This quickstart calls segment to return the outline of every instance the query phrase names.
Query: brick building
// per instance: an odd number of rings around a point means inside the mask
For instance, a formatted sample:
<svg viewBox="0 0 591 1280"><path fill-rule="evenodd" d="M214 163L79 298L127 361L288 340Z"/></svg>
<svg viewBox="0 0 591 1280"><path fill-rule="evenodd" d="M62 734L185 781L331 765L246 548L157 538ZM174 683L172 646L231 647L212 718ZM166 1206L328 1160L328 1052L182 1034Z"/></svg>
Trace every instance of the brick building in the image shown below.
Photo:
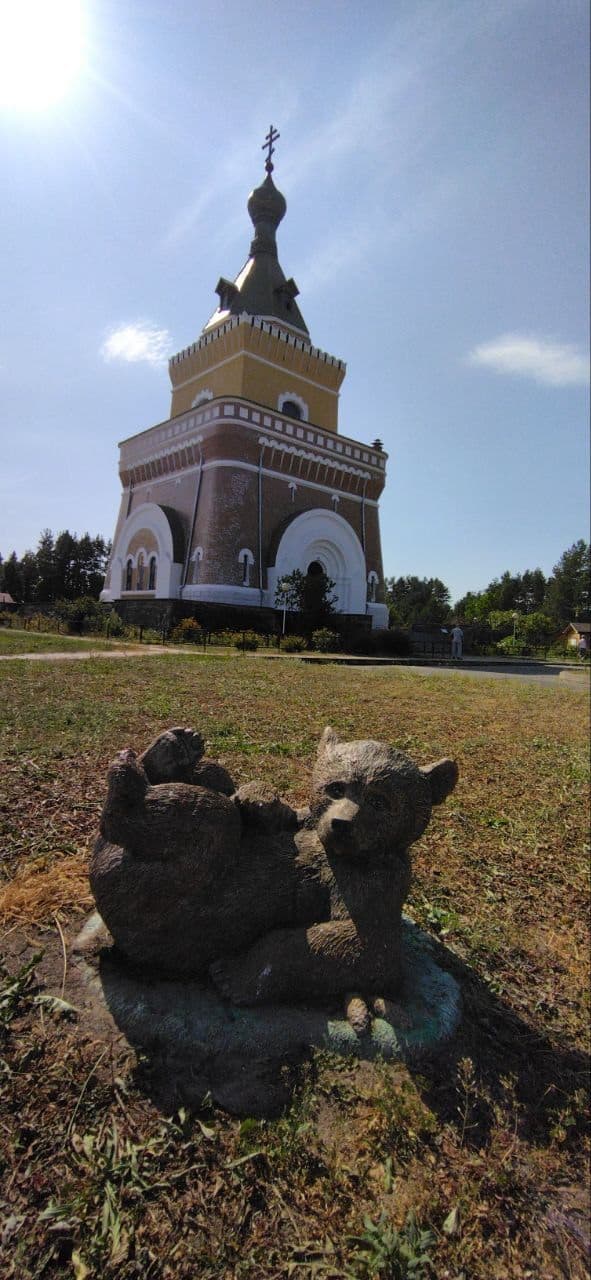
<svg viewBox="0 0 591 1280"><path fill-rule="evenodd" d="M285 199L273 184L271 156L276 135L269 133L265 180L248 198L248 211L255 230L248 260L234 282L221 277L216 288L219 304L197 340L169 360L172 399L170 419L121 442L119 467L123 493L102 600L115 602L124 614L141 616L140 605L167 602L203 618L215 606L238 606L256 611L273 609L277 584L295 569L314 574L322 570L336 583L336 608L341 614L369 617L373 626L387 626L377 502L384 487L386 456L378 439L372 446L338 434L338 396L345 373L345 363L314 346L296 301L298 290L293 279L286 279L278 261L275 232L286 211Z"/></svg>

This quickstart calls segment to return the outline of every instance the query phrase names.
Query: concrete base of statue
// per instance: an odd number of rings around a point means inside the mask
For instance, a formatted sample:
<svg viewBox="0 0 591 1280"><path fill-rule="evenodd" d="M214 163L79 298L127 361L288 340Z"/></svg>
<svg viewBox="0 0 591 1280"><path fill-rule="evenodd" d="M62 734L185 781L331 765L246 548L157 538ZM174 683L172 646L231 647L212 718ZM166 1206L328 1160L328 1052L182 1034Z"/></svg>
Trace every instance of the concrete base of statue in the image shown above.
<svg viewBox="0 0 591 1280"><path fill-rule="evenodd" d="M77 1001L83 1026L87 1018L105 1039L124 1040L144 1062L157 1101L166 1111L200 1106L207 1096L233 1114L261 1116L275 1115L289 1102L298 1064L317 1048L352 1058L396 1060L414 1063L452 1037L461 1017L460 989L454 977L436 963L434 943L406 915L402 921L403 985L396 1000L385 1002L385 1016L373 1016L366 1033L357 1034L336 1001L331 1007L308 1004L237 1007L224 1000L210 983L187 979L166 978L134 968L118 951L99 914L92 914L73 945L71 963L81 999Z"/></svg>

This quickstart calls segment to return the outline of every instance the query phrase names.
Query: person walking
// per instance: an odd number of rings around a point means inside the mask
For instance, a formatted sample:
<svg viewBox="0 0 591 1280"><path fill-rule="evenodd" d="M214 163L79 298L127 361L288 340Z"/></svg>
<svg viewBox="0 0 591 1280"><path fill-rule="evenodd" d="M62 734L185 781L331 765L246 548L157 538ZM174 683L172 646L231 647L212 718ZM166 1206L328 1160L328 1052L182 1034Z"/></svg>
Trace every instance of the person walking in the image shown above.
<svg viewBox="0 0 591 1280"><path fill-rule="evenodd" d="M463 632L460 626L456 623L451 632L451 655L452 659L462 659L463 639Z"/></svg>

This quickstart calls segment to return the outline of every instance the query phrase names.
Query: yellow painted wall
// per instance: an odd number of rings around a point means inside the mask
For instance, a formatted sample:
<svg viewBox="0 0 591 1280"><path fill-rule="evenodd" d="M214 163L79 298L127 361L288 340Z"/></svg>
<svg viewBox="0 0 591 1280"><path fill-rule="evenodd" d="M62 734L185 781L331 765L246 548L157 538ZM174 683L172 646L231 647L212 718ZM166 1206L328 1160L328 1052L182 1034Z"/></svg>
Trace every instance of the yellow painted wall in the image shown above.
<svg viewBox="0 0 591 1280"><path fill-rule="evenodd" d="M322 429L333 432L338 431L338 390L344 376L344 368L321 359L257 328L241 325L228 333L187 355L170 369L173 384L171 418L189 410L200 391L209 390L216 397L226 395L239 396L278 411L278 396L291 392L303 399L308 406L308 421Z"/></svg>

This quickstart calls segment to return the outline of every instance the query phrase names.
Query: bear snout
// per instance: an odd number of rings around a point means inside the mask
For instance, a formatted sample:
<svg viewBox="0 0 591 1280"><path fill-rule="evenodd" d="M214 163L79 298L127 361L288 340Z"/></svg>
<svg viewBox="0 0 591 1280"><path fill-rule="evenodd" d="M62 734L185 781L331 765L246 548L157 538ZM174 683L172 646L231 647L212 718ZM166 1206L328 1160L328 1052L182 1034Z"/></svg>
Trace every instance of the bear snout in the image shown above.
<svg viewBox="0 0 591 1280"><path fill-rule="evenodd" d="M359 806L350 800L344 798L332 802L324 812L318 822L317 833L324 847L337 850L340 842L348 845L353 834L355 821L359 813Z"/></svg>

